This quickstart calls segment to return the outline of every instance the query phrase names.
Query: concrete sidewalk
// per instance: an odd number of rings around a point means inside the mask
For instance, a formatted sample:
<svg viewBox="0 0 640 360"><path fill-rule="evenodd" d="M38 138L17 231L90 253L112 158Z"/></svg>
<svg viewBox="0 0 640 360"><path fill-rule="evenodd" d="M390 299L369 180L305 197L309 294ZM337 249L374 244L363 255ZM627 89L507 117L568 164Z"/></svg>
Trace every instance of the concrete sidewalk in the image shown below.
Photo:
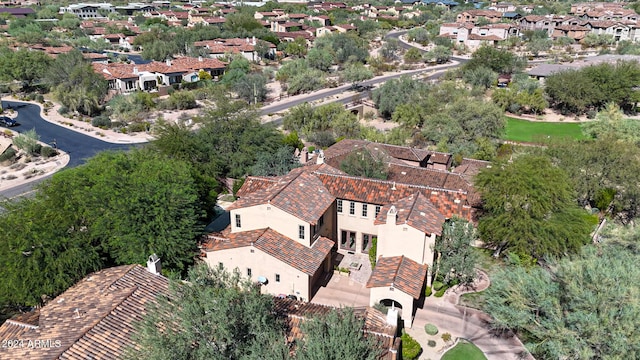
<svg viewBox="0 0 640 360"><path fill-rule="evenodd" d="M412 328L405 330L422 345L423 351L419 359L424 360L429 359L433 360L441 358L442 354L452 346L457 338L467 339L480 348L489 360L518 360L522 359L535 360L528 352L520 340L515 335L499 336L492 333L489 326L490 316L479 310L457 305L461 294L482 291L489 287L490 283L488 275L480 270L478 278L471 286L455 286L445 292L444 297L438 298L433 295L425 299L424 306L416 311ZM431 323L440 329L437 335L429 335L425 332L424 325ZM449 344L445 344L441 337L443 333L450 333L452 339ZM436 347L428 347L428 340L436 341Z"/></svg>

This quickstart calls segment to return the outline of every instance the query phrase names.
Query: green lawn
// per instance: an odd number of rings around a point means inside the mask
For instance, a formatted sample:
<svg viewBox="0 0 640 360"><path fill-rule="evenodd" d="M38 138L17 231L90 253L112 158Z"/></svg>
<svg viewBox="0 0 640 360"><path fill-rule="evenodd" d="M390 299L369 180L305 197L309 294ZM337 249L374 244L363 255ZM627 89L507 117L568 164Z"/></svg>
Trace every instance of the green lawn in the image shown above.
<svg viewBox="0 0 640 360"><path fill-rule="evenodd" d="M504 140L527 142L536 142L547 137L568 137L576 139L580 139L584 138L579 123L540 122L530 121L506 117L506 131L504 136Z"/></svg>
<svg viewBox="0 0 640 360"><path fill-rule="evenodd" d="M479 348L472 343L466 341L460 340L457 345L448 351L442 356L441 360L487 360L487 359Z"/></svg>

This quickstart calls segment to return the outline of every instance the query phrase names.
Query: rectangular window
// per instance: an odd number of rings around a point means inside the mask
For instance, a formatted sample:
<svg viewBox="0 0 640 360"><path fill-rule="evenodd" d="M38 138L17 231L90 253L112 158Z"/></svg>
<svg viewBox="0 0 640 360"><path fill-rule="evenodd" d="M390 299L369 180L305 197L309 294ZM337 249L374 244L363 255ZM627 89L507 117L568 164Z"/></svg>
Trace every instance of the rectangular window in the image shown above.
<svg viewBox="0 0 640 360"><path fill-rule="evenodd" d="M377 205L375 208L375 217L377 218L381 210L381 206Z"/></svg>
<svg viewBox="0 0 640 360"><path fill-rule="evenodd" d="M250 277L252 276L252 270L251 268L247 268L247 276Z"/></svg>
<svg viewBox="0 0 640 360"><path fill-rule="evenodd" d="M339 199L337 201L337 211L338 213L342 213L343 211L343 201Z"/></svg>
<svg viewBox="0 0 640 360"><path fill-rule="evenodd" d="M235 224L237 228L241 228L241 218L240 214L236 214L235 217Z"/></svg>
<svg viewBox="0 0 640 360"><path fill-rule="evenodd" d="M299 225L299 239L305 239L305 226L303 225Z"/></svg>
<svg viewBox="0 0 640 360"><path fill-rule="evenodd" d="M361 250L362 253L368 253L374 239L378 239L376 235L367 234L363 234L362 237L363 238Z"/></svg>
<svg viewBox="0 0 640 360"><path fill-rule="evenodd" d="M367 204L363 204L362 207L362 217L367 217L368 213L368 206Z"/></svg>
<svg viewBox="0 0 640 360"><path fill-rule="evenodd" d="M350 202L349 210L349 214L351 215L355 215L355 202Z"/></svg>
<svg viewBox="0 0 640 360"><path fill-rule="evenodd" d="M280 274L275 274L275 282L279 283L280 281Z"/></svg>

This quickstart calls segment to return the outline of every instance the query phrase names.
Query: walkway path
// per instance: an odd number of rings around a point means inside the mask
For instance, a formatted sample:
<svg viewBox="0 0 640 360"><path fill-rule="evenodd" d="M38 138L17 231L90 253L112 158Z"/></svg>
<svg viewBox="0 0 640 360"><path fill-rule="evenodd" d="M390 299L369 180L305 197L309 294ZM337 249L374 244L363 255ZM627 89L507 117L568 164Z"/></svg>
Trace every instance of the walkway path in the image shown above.
<svg viewBox="0 0 640 360"><path fill-rule="evenodd" d="M467 339L480 348L488 359L504 360L533 359L527 352L520 340L515 336L497 336L491 333L488 324L490 317L481 311L458 305L459 298L463 293L482 291L489 287L490 283L487 273L479 272L479 276L475 283L470 286L456 286L446 291L444 296L440 298L433 296L426 298L424 306L416 312L412 328L406 331L421 344L423 351L419 359L423 360L428 359L434 360L439 359L448 348L440 336L446 332L452 334L452 343L457 338ZM424 326L429 323L436 325L439 330L439 334L432 336L425 333ZM428 340L436 340L436 347L428 347Z"/></svg>

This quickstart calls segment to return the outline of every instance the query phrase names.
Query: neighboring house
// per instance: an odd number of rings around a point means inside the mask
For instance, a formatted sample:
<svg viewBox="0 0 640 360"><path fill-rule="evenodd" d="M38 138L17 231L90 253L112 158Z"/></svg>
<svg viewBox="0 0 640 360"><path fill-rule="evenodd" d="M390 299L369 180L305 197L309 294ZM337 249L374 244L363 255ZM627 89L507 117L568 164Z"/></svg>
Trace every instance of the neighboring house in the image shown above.
<svg viewBox="0 0 640 360"><path fill-rule="evenodd" d="M102 75L109 83L109 88L119 93L126 93L141 90L148 91L156 89L160 86L167 86L183 82L194 82L199 80L199 73L201 70L210 74L214 79L223 74L226 64L216 59L204 58L181 57L173 60L168 60L164 63L155 61L147 64L107 64L93 63L94 70Z"/></svg>
<svg viewBox="0 0 640 360"><path fill-rule="evenodd" d="M206 49L210 57L214 58L218 58L230 55L231 54L240 54L247 59L251 61L260 61L263 54L258 54L255 50L256 40L255 36L251 39L247 38L243 39L238 38L222 39L199 41L194 42L194 46L197 48L201 48ZM269 47L269 55L275 58L276 46L269 42L266 42Z"/></svg>
<svg viewBox="0 0 640 360"><path fill-rule="evenodd" d="M626 40L635 41L638 34L637 27L635 25L628 25L622 22L616 21L604 21L600 20L596 21L591 20L584 23L584 28L593 33L599 35L611 35L616 42Z"/></svg>
<svg viewBox="0 0 640 360"><path fill-rule="evenodd" d="M125 356L129 347L135 346L136 324L142 321L144 315L156 301L158 296L169 294L169 280L160 274L159 258L151 256L146 268L139 265L126 265L105 269L92 273L40 308L14 316L0 326L0 338L4 341L12 341L10 345L0 349L0 360L28 359L50 360L59 359L119 359ZM353 314L364 321L363 331L366 337L376 338L382 351L380 360L398 360L401 339L397 337L397 318L390 319L375 308L355 308ZM335 308L280 298L273 298L273 313L284 321L287 341L293 346L304 334L301 328L302 323L308 319L326 314Z"/></svg>
<svg viewBox="0 0 640 360"><path fill-rule="evenodd" d="M59 11L60 14L69 13L73 14L77 16L82 19L103 18L107 18L103 14L112 12L116 12L116 8L112 4L108 3L80 3L76 4L73 4L66 7L61 7Z"/></svg>
<svg viewBox="0 0 640 360"><path fill-rule="evenodd" d="M500 41L503 41L510 37L519 35L519 28L515 25L504 23L482 25L474 25L471 23L451 23L449 24L443 24L440 29L440 36L449 38L459 43L462 43L471 48L476 48L484 44L494 45Z"/></svg>
<svg viewBox="0 0 640 360"><path fill-rule="evenodd" d="M577 25L559 25L554 28L550 38L555 39L562 37L567 37L579 42L591 31L588 27Z"/></svg>
<svg viewBox="0 0 640 360"><path fill-rule="evenodd" d="M499 23L503 15L502 13L497 11L487 10L473 9L475 10L468 10L464 11L457 15L456 22L461 23L470 22L475 24L481 19L486 19L490 23Z"/></svg>
<svg viewBox="0 0 640 360"><path fill-rule="evenodd" d="M26 17L30 15L34 15L37 13L31 8L26 8L4 7L0 7L0 14L5 13L17 18L22 18Z"/></svg>
<svg viewBox="0 0 640 360"><path fill-rule="evenodd" d="M230 225L222 231L210 234L201 245L204 260L211 266L223 265L229 269L237 268L255 281L263 283L262 291L276 295L293 294L305 300L311 299L320 285L319 281L332 267L331 249L368 254L373 242L377 240L378 265L368 283L372 289L370 303L374 304L382 300L391 300L402 305L405 325L411 327L415 301L419 301L425 285L430 284L434 259L433 247L445 221L455 215L468 219L475 218L473 207L479 205L479 197L473 189L469 176L445 170L451 165L451 155L442 153L356 140L342 140L316 156L316 162L293 170L287 175L276 177L248 177L237 195L239 199L230 206ZM347 175L338 169L342 161L351 153L367 150L372 156L383 159L389 168L388 180L376 180ZM470 173L470 168L486 166L486 162L467 163L463 170ZM411 271L412 279L403 284L404 271ZM399 291L394 292L393 288L397 282Z"/></svg>
<svg viewBox="0 0 640 360"><path fill-rule="evenodd" d="M626 4L625 2L587 2L585 3L575 3L571 4L570 14L579 15L577 16L584 15L587 11L596 10L619 10L623 9Z"/></svg>
<svg viewBox="0 0 640 360"><path fill-rule="evenodd" d="M147 268L137 265L125 265L102 270L91 274L40 308L13 317L0 326L0 338L4 340L14 339L25 342L11 348L3 347L0 351L0 359L12 360L17 359L82 359L119 358L123 356L127 347L133 345L132 336L135 332L135 323L141 320L147 306L155 301L157 295L168 293L168 280L159 274L155 260L150 261Z"/></svg>

